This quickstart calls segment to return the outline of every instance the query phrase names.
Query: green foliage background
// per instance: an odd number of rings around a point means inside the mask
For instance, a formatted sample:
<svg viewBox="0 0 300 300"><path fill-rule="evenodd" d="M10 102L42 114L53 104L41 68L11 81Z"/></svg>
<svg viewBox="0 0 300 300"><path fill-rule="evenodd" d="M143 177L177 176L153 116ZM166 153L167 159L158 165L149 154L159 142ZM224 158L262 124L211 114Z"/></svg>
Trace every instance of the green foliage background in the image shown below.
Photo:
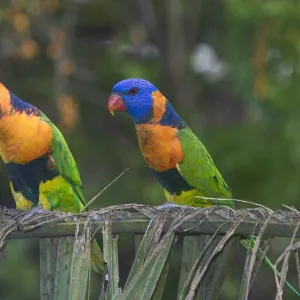
<svg viewBox="0 0 300 300"><path fill-rule="evenodd" d="M142 77L156 84L208 148L218 167L233 191L234 197L264 204L273 209L281 209L283 203L298 208L300 192L300 112L299 105L300 83L300 2L291 0L240 1L200 0L131 0L127 1L107 0L2 0L0 4L0 80L22 99L39 107L61 128L74 155L81 173L87 199L91 198L127 167L131 170L104 193L93 207L132 202L158 204L164 201L161 188L145 165L139 151L132 122L125 114L112 118L107 110L107 98L113 85L118 81L130 77ZM0 298L7 300L19 299L30 300L39 299L38 247L37 240L10 241L7 249L8 253L0 275ZM236 299L246 251L241 246L220 299ZM271 299L275 291L273 273L266 266L258 275L250 299ZM120 257L123 282L133 258L132 237L127 236L120 239ZM0 163L0 204L14 207L4 166ZM284 239L277 239L272 244L271 257L278 255L287 243ZM163 299L174 299L175 275ZM296 284L295 263L291 261L290 280ZM200 58L194 59L198 48L202 50ZM287 290L285 299L295 299Z"/></svg>

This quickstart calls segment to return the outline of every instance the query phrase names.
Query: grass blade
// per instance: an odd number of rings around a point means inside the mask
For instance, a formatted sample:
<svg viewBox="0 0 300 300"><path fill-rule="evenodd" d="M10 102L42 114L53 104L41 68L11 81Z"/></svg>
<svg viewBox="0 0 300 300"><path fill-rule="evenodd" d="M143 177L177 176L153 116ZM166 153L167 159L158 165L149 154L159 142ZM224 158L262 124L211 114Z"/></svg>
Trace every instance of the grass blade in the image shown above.
<svg viewBox="0 0 300 300"><path fill-rule="evenodd" d="M127 287L129 282L133 279L140 268L143 264L148 254L150 249L154 246L155 237L157 233L157 228L158 227L154 226L149 228L147 232L145 233L144 237L140 243L139 249L138 250L133 264L127 280L124 289L124 291Z"/></svg>
<svg viewBox="0 0 300 300"><path fill-rule="evenodd" d="M144 235L140 234L135 234L134 241L135 239L135 252L136 256L139 250L139 248L142 242Z"/></svg>
<svg viewBox="0 0 300 300"><path fill-rule="evenodd" d="M151 299L152 296L159 280L163 269L165 265L168 256L174 239L175 234L172 233L161 241L152 254L141 267L137 270L136 274L127 284L127 288L125 288L121 299L124 300L140 299L147 300ZM143 241L144 243L145 237Z"/></svg>
<svg viewBox="0 0 300 300"><path fill-rule="evenodd" d="M162 299L163 294L166 281L167 277L170 267L172 256L173 256L174 248L176 242L174 242L173 246L170 251L169 255L164 266L161 274L155 289L154 293L152 297L152 300L158 300ZM177 239L176 240L177 242Z"/></svg>

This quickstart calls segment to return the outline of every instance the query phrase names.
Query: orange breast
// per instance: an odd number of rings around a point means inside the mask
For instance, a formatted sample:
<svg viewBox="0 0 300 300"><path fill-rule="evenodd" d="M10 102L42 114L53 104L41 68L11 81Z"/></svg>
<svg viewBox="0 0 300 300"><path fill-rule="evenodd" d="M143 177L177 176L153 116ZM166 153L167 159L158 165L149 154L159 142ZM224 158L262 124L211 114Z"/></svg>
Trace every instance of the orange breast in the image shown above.
<svg viewBox="0 0 300 300"><path fill-rule="evenodd" d="M32 115L28 115L25 113L15 113L15 114L3 116L0 120L0 155L5 163L13 162L19 164L24 164L33 160L50 152L50 147L53 136L51 127L46 123L42 121L36 116Z"/></svg>
<svg viewBox="0 0 300 300"><path fill-rule="evenodd" d="M5 112L8 112L10 109L11 108L10 103L10 95L8 90L0 81L0 115Z"/></svg>
<svg viewBox="0 0 300 300"><path fill-rule="evenodd" d="M181 145L177 137L177 129L172 127L164 126L157 124L143 124L139 125L136 125L136 129L139 145L145 160L150 167L160 172L168 170L176 167L176 164L180 162L183 158L183 154L182 150Z"/></svg>

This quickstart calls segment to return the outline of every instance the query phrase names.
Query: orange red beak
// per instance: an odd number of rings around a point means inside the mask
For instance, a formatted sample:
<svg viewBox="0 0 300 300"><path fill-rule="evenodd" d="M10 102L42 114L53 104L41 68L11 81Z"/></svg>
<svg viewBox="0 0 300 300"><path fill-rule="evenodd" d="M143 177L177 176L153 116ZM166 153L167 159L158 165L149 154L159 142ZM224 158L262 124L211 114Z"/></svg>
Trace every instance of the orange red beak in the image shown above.
<svg viewBox="0 0 300 300"><path fill-rule="evenodd" d="M113 93L113 94L110 95L108 99L108 109L110 113L114 116L114 111L125 111L126 109L126 107L124 101L123 101L121 96L118 94Z"/></svg>

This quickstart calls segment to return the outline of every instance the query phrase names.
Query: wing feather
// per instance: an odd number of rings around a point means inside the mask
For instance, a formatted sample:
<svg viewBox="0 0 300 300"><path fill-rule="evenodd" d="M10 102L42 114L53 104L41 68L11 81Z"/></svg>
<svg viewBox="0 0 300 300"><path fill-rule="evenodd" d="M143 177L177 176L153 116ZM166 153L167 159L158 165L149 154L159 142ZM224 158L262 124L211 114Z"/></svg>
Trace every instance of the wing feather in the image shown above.
<svg viewBox="0 0 300 300"><path fill-rule="evenodd" d="M81 202L85 205L86 203L83 193L82 184L77 166L72 154L62 134L59 130L48 118L44 113L40 113L39 117L51 127L53 132L52 151L51 155L59 172L72 187L74 191L78 196Z"/></svg>
<svg viewBox="0 0 300 300"><path fill-rule="evenodd" d="M231 191L215 165L212 158L203 144L189 128L185 128L178 131L178 137L181 144L184 157L177 167L180 173L184 178L188 184L196 188L202 196L216 198L231 198ZM230 199L228 203L223 201L218 204L220 204L233 206L234 202Z"/></svg>

